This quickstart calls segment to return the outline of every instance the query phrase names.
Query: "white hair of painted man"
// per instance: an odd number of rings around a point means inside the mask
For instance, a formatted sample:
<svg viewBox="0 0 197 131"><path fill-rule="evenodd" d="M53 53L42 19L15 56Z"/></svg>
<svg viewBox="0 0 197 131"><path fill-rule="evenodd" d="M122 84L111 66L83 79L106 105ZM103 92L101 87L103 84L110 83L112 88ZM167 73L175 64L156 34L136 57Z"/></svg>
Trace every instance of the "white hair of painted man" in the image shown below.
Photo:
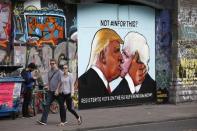
<svg viewBox="0 0 197 131"><path fill-rule="evenodd" d="M141 34L136 32L129 32L125 37L123 47L123 49L129 48L127 50L129 49L129 53L131 53L128 55L135 55L135 53L137 50L139 54L139 58L141 62L145 64L147 70L148 72L148 63L150 58L149 53L150 55L149 50L149 46L148 46L146 38Z"/></svg>

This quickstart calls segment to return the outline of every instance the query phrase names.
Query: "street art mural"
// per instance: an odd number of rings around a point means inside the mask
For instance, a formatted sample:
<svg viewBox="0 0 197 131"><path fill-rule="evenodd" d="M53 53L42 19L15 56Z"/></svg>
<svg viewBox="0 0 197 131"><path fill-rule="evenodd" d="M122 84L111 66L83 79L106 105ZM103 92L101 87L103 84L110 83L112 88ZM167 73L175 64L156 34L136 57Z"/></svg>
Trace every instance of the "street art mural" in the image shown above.
<svg viewBox="0 0 197 131"><path fill-rule="evenodd" d="M7 53L7 50L9 47L11 36L10 38L11 34L11 4L9 3L1 3L0 1L0 53L1 51L0 58L0 63L3 64L11 64L9 63L10 61L10 55L8 51Z"/></svg>
<svg viewBox="0 0 197 131"><path fill-rule="evenodd" d="M14 4L13 14L14 32L14 43L24 44L26 41L25 31L25 27L24 12L24 2L17 2L15 3Z"/></svg>
<svg viewBox="0 0 197 131"><path fill-rule="evenodd" d="M14 46L14 65L22 66L25 67L26 63L26 53L27 55L26 50L27 48L24 46Z"/></svg>
<svg viewBox="0 0 197 131"><path fill-rule="evenodd" d="M11 28L11 6L10 4L6 4L0 3L0 46L6 48L8 44L10 38Z"/></svg>
<svg viewBox="0 0 197 131"><path fill-rule="evenodd" d="M53 2L47 1L42 2L34 0L32 1L20 2L15 2L14 9L14 17L13 15L14 23L14 45L21 45L26 47L26 65L31 62L36 62L41 70L41 72L46 72L49 67L49 59L52 58L59 59L60 55L64 54L64 59L67 60L68 58L68 40L70 39L68 34L71 24L69 25L66 24L66 18L67 14L65 12L69 13L66 11L59 5ZM70 24L76 16L72 15L70 20L67 20ZM75 12L76 8L72 8L71 12Z"/></svg>
<svg viewBox="0 0 197 131"><path fill-rule="evenodd" d="M171 45L172 39L171 33L170 12L167 10L158 11L158 12L156 16L156 73L157 91L157 102L160 103L164 103L168 102L168 97L170 85L171 75L172 70L171 63ZM162 96L164 97L161 97Z"/></svg>
<svg viewBox="0 0 197 131"><path fill-rule="evenodd" d="M14 48L14 63L17 65L23 65L23 67L27 66L29 63L33 62L37 64L40 75L41 73L42 84L46 84L48 81L47 77L47 73L50 67L49 62L51 58L55 58L58 62L58 66L60 67L64 64L68 62L69 70L74 76L74 82L76 79L77 73L76 69L77 60L76 62L77 57L74 57L73 54L77 56L76 52L77 48L77 37L76 15L76 6L70 5L64 5L64 7L61 3L56 3L52 1L29 0L27 1L18 1L14 2L13 8L14 38L13 36ZM72 53L69 51L75 51ZM78 93L75 97L77 98ZM75 36L73 41L73 36Z"/></svg>
<svg viewBox="0 0 197 131"><path fill-rule="evenodd" d="M182 0L178 2L180 6L178 12L178 33L179 31L177 44L178 50L177 57L178 57L176 65L176 71L177 69L176 75L177 79L173 82L177 87L177 101L181 102L190 101L196 101L197 99L197 93L196 95L197 89L197 31L196 33L197 27L197 21L196 23L197 17L197 6L196 8L197 3L195 0L195 2L191 0Z"/></svg>
<svg viewBox="0 0 197 131"><path fill-rule="evenodd" d="M64 30L65 25L65 21L63 17L53 16L42 16L26 15L27 24L28 38L29 41L28 42L36 45L37 46L42 46L42 44L44 44L49 43L53 45L53 46L58 44L58 40L63 40L65 37L65 28Z"/></svg>
<svg viewBox="0 0 197 131"><path fill-rule="evenodd" d="M177 73L176 75L177 77L176 84L178 88L179 86L178 95L181 102L188 101L197 100L196 89L197 91L197 58L197 42L195 41L179 40L177 44L178 44L178 59L179 57L177 64Z"/></svg>
<svg viewBox="0 0 197 131"><path fill-rule="evenodd" d="M182 80L183 84L187 85L187 83L191 85L196 85L197 75L197 46L197 42L195 41L180 41L182 40L178 41L178 45L179 49L178 55L180 60L179 61L179 65L177 65L177 75L180 80Z"/></svg>
<svg viewBox="0 0 197 131"><path fill-rule="evenodd" d="M15 5L14 11L15 35L15 43L20 43L20 44L25 42L27 44L39 46L42 46L42 44L48 44L57 45L60 40L64 40L66 36L66 20L65 15L62 9L60 10L59 8L55 10L56 9L45 7L36 7L40 4L36 4L41 2L38 1L30 2L32 5L29 4L29 1L23 3L19 2L18 1ZM48 4L51 2L47 2ZM52 5L52 4L53 3L49 4Z"/></svg>
<svg viewBox="0 0 197 131"><path fill-rule="evenodd" d="M155 80L155 11L149 7L129 5L117 5L95 4L93 5L79 5L78 8L78 25L78 73L79 103L79 109L115 106L123 105L124 106L134 104L155 102L156 87ZM138 76L137 73L140 65L142 66L141 71L147 69L148 73ZM104 12L107 8L108 13ZM85 19L88 17L93 19ZM144 78L140 78L140 76L144 76Z"/></svg>

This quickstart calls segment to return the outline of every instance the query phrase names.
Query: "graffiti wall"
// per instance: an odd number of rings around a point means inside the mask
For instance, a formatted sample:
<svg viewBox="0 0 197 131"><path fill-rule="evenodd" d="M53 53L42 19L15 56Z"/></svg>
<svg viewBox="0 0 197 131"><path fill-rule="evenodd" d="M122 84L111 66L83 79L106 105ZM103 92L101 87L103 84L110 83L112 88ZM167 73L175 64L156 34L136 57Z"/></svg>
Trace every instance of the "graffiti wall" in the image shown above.
<svg viewBox="0 0 197 131"><path fill-rule="evenodd" d="M45 84L47 81L47 72L49 69L49 60L54 57L58 62L59 67L62 64L68 63L70 68L74 66L72 64L76 65L76 63L70 63L74 58L69 59L69 55L68 50L77 44L70 44L71 38L70 30L75 23L73 19L76 19L76 8L72 7L72 8L68 5L63 6L59 3L49 2L51 1L44 1L33 0L29 1L22 2L18 1L14 3L13 15L14 27L14 38L15 53L14 60L16 65L27 65L28 63L33 62L37 64L42 75ZM19 62L18 63L19 59L25 60L25 64L23 62ZM74 72L74 75L76 79L76 71L71 70ZM75 31L76 33L76 28Z"/></svg>
<svg viewBox="0 0 197 131"><path fill-rule="evenodd" d="M79 109L102 107L117 106L121 105L125 106L133 104L146 103L154 102L156 89L155 78L155 10L146 6L107 4L95 4L93 5L79 5L77 9L78 11L78 30L79 34L78 45L78 72L79 80L78 78L79 96ZM143 70L147 69L148 73L144 74L144 78L139 78L137 74L139 65L141 65ZM108 13L104 12L108 9ZM143 80L139 81L139 79ZM93 19L86 19L91 18Z"/></svg>
<svg viewBox="0 0 197 131"><path fill-rule="evenodd" d="M197 18L197 6L196 8L197 2L194 0L180 0L179 2L180 8L179 6L178 19L178 27L179 31L178 35L179 39L192 40L196 40L197 38L197 31L196 33L197 28L196 24Z"/></svg>
<svg viewBox="0 0 197 131"><path fill-rule="evenodd" d="M10 59L9 53L7 52L7 48L9 47L11 36L10 38L11 34L11 5L10 3L6 3L0 2L0 53L1 51L0 56L0 63L3 64L7 64L11 61L7 60Z"/></svg>
<svg viewBox="0 0 197 131"><path fill-rule="evenodd" d="M163 11L158 11L156 17L156 73L157 91L157 102L159 103L163 103L168 102L168 97L170 84L171 78L171 45L172 39L171 32L171 22L170 24L171 19L170 12L167 10L161 10Z"/></svg>
<svg viewBox="0 0 197 131"><path fill-rule="evenodd" d="M177 96L176 101L179 102L192 101L196 101L197 99L197 31L196 33L197 27L197 21L196 23L197 17L197 2L193 0L181 0L179 1L178 20L178 33L179 31L177 44L178 50L177 55L178 59L176 65L176 75L177 79L175 80L173 84L176 85L177 92L176 93Z"/></svg>

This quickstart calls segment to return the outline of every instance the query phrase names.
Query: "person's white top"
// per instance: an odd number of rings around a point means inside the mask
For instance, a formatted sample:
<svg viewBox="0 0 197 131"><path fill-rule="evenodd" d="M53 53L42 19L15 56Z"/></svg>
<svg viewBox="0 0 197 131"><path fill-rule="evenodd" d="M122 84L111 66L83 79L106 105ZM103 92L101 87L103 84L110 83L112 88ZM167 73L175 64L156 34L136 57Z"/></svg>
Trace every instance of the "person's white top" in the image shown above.
<svg viewBox="0 0 197 131"><path fill-rule="evenodd" d="M62 72L61 76L61 80L60 93L69 94L73 92L72 85L73 87L72 83L73 85L73 81L72 74L68 72L68 74L66 77Z"/></svg>

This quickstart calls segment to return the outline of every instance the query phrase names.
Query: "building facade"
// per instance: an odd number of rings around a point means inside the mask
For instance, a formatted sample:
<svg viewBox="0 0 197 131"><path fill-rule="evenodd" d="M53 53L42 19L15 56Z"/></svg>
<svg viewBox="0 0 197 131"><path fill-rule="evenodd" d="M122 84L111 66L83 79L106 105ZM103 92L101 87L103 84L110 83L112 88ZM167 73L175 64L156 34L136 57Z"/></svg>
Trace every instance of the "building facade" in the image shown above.
<svg viewBox="0 0 197 131"><path fill-rule="evenodd" d="M63 0L58 2L51 0L22 0L18 1L12 0L5 0L0 3L0 61L2 65L22 65L24 68L28 63L33 62L37 64L42 75L45 84L47 81L47 71L49 68L49 59L54 58L57 60L60 68L64 63L69 63L69 69L73 74L75 82L75 90L78 91L79 99L79 108L103 107L110 106L128 105L148 103L176 103L197 101L197 49L196 45L197 37L197 2L193 0L141 0ZM113 29L120 37L124 41L125 36L130 32L136 32L143 35L147 41L150 52L149 51L150 58L148 64L149 69L148 73L152 79L156 82L154 89L142 94L135 93L103 96L99 95L88 96L80 95L80 89L78 89L78 78L87 71L90 56L94 37L98 31L105 28ZM119 85L120 81L114 81L112 92ZM155 99L148 100L152 93L155 97ZM90 90L88 94L92 93Z"/></svg>

